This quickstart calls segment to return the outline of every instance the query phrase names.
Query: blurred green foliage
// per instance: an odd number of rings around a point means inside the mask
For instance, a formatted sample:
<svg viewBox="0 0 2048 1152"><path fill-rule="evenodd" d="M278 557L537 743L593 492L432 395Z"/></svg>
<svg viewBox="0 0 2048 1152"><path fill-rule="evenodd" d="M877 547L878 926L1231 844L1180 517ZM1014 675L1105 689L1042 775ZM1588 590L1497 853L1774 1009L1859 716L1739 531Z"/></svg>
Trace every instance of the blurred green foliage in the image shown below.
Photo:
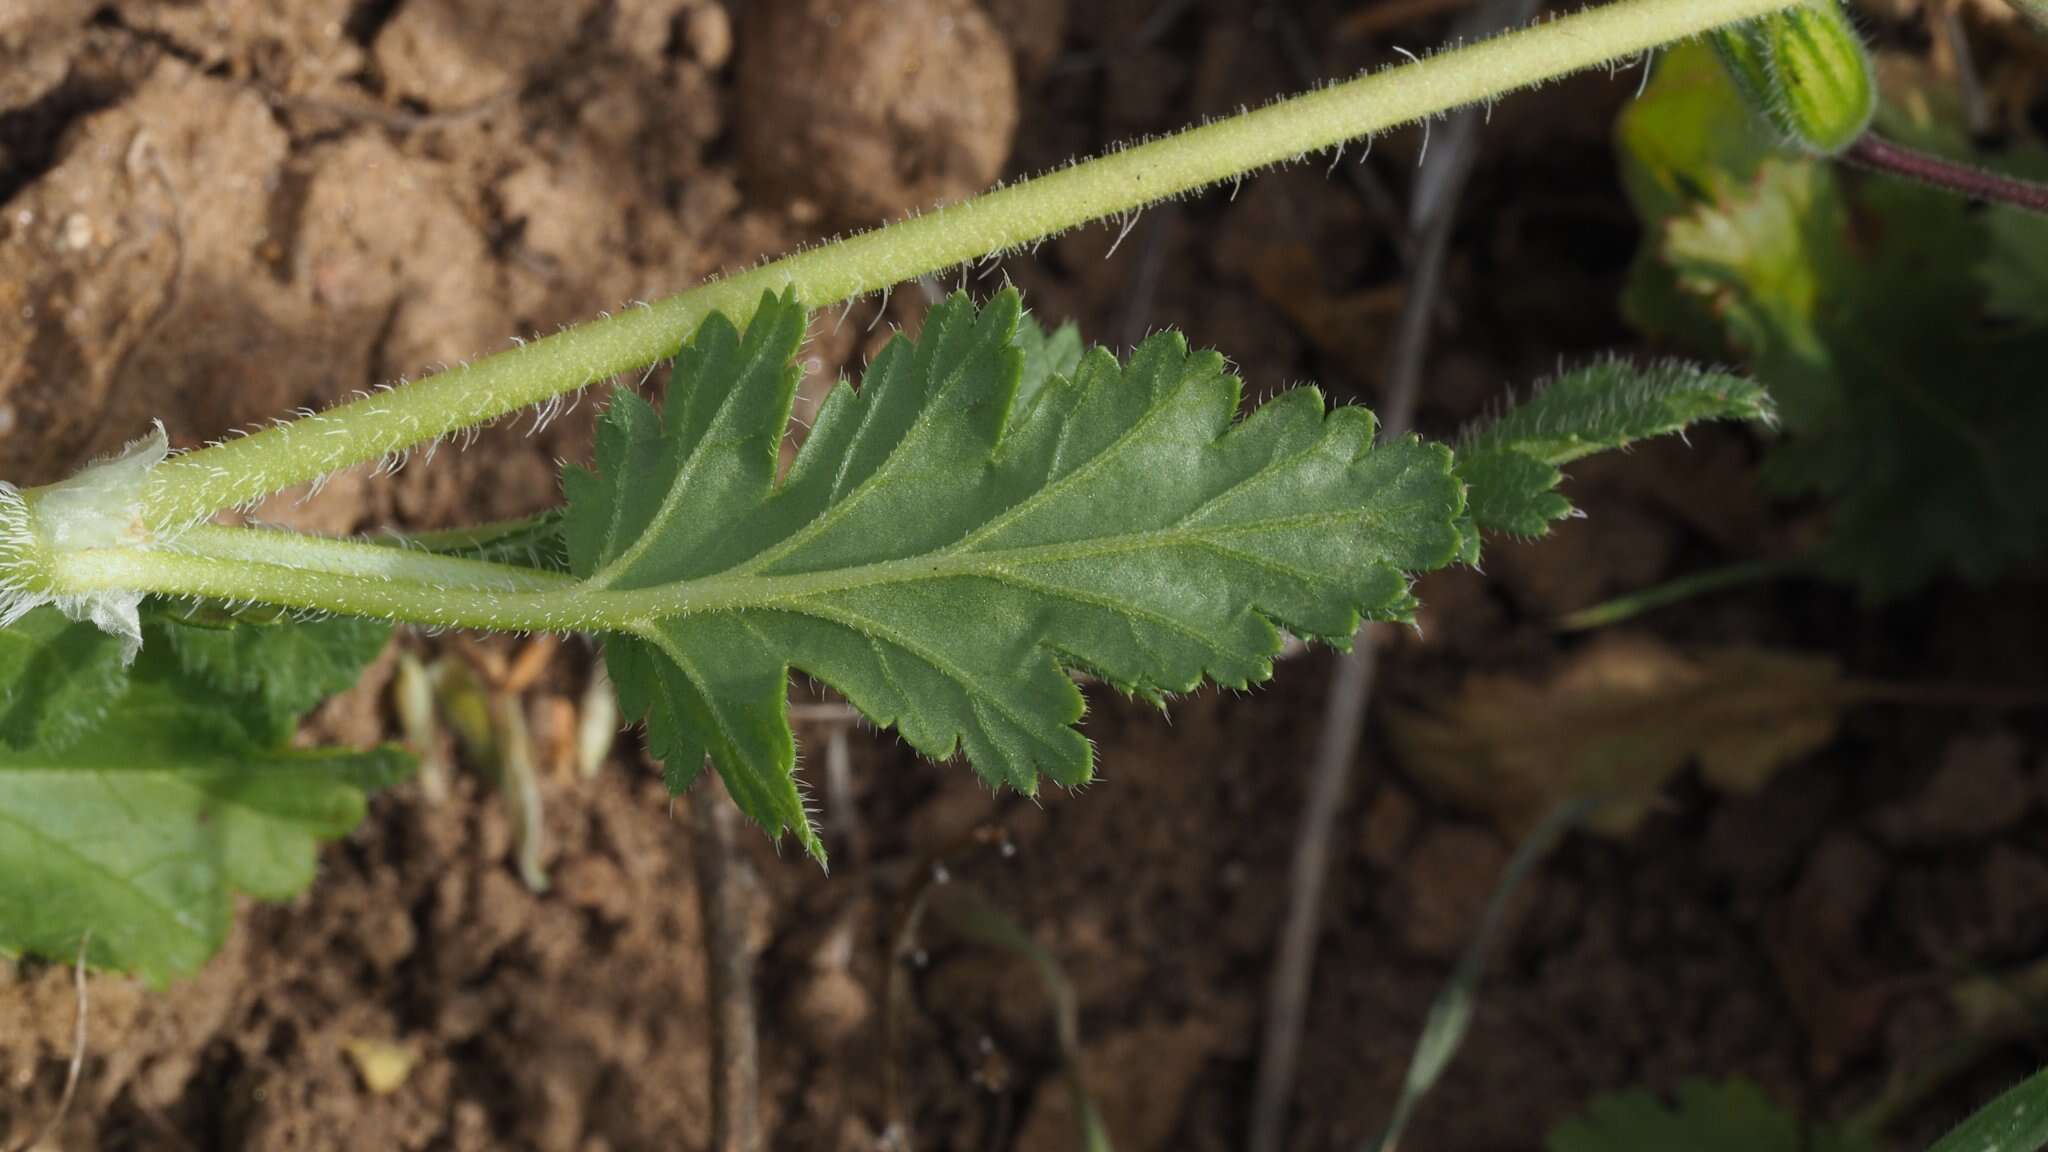
<svg viewBox="0 0 2048 1152"><path fill-rule="evenodd" d="M1644 96L1627 107L1617 128L1623 179L1645 229L1623 308L1641 330L1693 353L1745 360L1778 403L1786 431L1766 459L1766 481L1781 495L1825 497L1831 526L1818 561L1875 601L1907 594L1942 576L1990 579L2041 553L2048 540L2048 474L2031 457L2048 438L2048 222L2010 208L1973 205L1946 193L1791 153L1750 112L1710 49L1690 44L1667 55ZM1876 124L1890 137L1949 157L2024 172L2048 169L2048 157L2027 141L1994 158L1975 153L1939 94L1894 67Z"/></svg>
<svg viewBox="0 0 2048 1152"><path fill-rule="evenodd" d="M1797 1116L1773 1103L1756 1084L1740 1078L1726 1081L1689 1080L1680 1085L1671 1105L1640 1089L1594 1099L1583 1115L1567 1120L1551 1130L1545 1144L1547 1152L1753 1152L1872 1152L1872 1144L1826 1129L1808 1129Z"/></svg>

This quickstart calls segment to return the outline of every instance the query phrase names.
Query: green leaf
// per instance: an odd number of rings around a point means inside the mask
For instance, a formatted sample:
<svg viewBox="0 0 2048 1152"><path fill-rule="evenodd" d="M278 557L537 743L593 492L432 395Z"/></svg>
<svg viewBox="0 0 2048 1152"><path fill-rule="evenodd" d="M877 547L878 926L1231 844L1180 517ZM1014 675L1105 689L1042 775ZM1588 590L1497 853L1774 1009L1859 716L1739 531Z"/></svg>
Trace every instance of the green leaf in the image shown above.
<svg viewBox="0 0 2048 1152"><path fill-rule="evenodd" d="M1078 326L1069 321L1050 333L1029 315L1020 318L1015 338L1016 345L1023 352L1023 361L1014 401L1012 419L1019 420L1028 412L1047 382L1055 376L1071 378L1081 363L1085 350Z"/></svg>
<svg viewBox="0 0 2048 1152"><path fill-rule="evenodd" d="M302 751L285 746L245 723L245 709L223 705L219 690L186 676L162 644L151 644L136 663L129 688L91 729L59 749L0 749L0 949L68 958L89 932L88 960L98 966L131 970L156 983L195 971L218 947L231 920L233 891L279 900L301 890L313 880L317 841L345 834L362 818L365 790L390 784L410 769L409 757L391 747L361 751Z"/></svg>
<svg viewBox="0 0 2048 1152"><path fill-rule="evenodd" d="M2042 1071L2004 1093L1971 1116L1931 1148L1929 1152L2034 1152L2048 1146L2048 1071Z"/></svg>
<svg viewBox="0 0 2048 1152"><path fill-rule="evenodd" d="M1783 494L1827 497L1832 523L1816 560L1874 600L1899 596L1947 574L1990 579L2048 549L2048 476L2031 461L2048 430L2048 392L2037 385L2048 344L2035 268L2041 224L1892 179L1845 172L1808 158L1741 148L1724 117L1741 112L1741 99L1704 49L1674 53L1642 99L1623 118L1624 169L1649 241L1640 254L1627 311L1640 326L1709 355L1742 357L1780 406L1787 432L1766 459L1766 478ZM1968 137L1912 110L1941 104L1913 96L1910 108L1888 107L1879 113L1887 131L1953 153ZM2036 148L1973 161L2025 166L2038 163ZM1679 138L1700 127L1706 141Z"/></svg>
<svg viewBox="0 0 2048 1152"><path fill-rule="evenodd" d="M1764 159L1779 152L1771 131L1751 116L1713 51L1702 43L1675 45L1659 55L1653 79L1640 98L1626 103L1617 122L1616 139L1625 189L1641 217L1656 222L1701 203L1716 201L1738 190Z"/></svg>
<svg viewBox="0 0 2048 1152"><path fill-rule="evenodd" d="M1777 387L1789 426L1802 430L1823 425L1842 408L1844 383L1833 369L1835 350L1825 329L1829 310L1838 305L1830 290L1850 277L1849 255L1841 244L1847 221L1828 170L1803 160L1773 160L1760 166L1749 190L1672 219L1666 230L1662 259L1677 275L1681 290L1716 313L1729 344L1749 354L1760 376Z"/></svg>
<svg viewBox="0 0 2048 1152"><path fill-rule="evenodd" d="M2048 429L2048 393L2038 387L2038 366L2048 354L2048 332L1995 333L1986 326L1978 267L1989 245L1982 217L1944 196L1892 183L1863 185L1852 205L1834 172L1799 160L1767 165L1750 196L1672 225L1666 254L1690 289L1719 306L1727 330L1781 403L1790 435L1767 460L1767 478L1787 493L1818 492L1835 501L1825 562L1876 599L1903 594L1948 571L1983 580L2039 553L2048 538L2048 493L2031 457ZM1874 245L1851 222L1859 215L1879 222Z"/></svg>
<svg viewBox="0 0 2048 1152"><path fill-rule="evenodd" d="M1617 122L1616 141L1624 189L1649 232L1630 269L1622 310L1644 332L1667 337L1706 354L1721 355L1725 338L1712 311L1679 289L1672 269L1661 258L1657 234L1668 221L1689 210L1735 192L1777 147L1771 130L1751 115L1713 52L1700 44L1686 44L1667 49L1655 64L1654 79L1639 98L1627 104Z"/></svg>
<svg viewBox="0 0 2048 1152"><path fill-rule="evenodd" d="M2005 205L1986 209L1986 226L1992 239L1980 274L1990 310L1995 314L2035 325L2048 325L2048 221L2034 213Z"/></svg>
<svg viewBox="0 0 2048 1152"><path fill-rule="evenodd" d="M646 717L650 748L666 762L671 786L686 787L708 755L743 809L772 833L791 828L812 854L823 854L796 785L785 696L791 667L832 685L867 716L935 759L962 754L987 781L1033 792L1041 776L1075 787L1091 777L1091 746L1074 728L1084 703L1067 670L1088 669L1119 688L1154 696L1266 679L1284 628L1343 645L1363 618L1403 619L1413 611L1407 573L1442 566L1454 556L1462 500L1447 449L1406 437L1374 447L1375 420L1362 408L1327 410L1315 389L1288 391L1239 420L1240 385L1214 352L1191 353L1177 333L1149 338L1124 367L1105 351L1088 352L1071 376L1049 375L1028 412L1011 416L1025 356L1015 342L1020 300L1007 291L979 310L959 295L933 309L917 342L898 337L873 363L859 392L842 382L828 397L785 481L775 480L806 317L792 301L767 298L743 337L722 319L709 320L678 359L665 413L621 392L600 424L595 471L568 471L570 557L597 596L642 588L654 607L607 638L607 662L627 714Z"/></svg>
<svg viewBox="0 0 2048 1152"><path fill-rule="evenodd" d="M345 833L360 819L364 790L387 784L409 769L409 758L394 749L308 753L288 747L297 712L351 683L382 645L388 626L350 621L298 622L257 611L153 606L147 618L150 641L132 669L123 665L120 639L39 609L0 635L0 950L67 959L89 933L92 964L138 972L156 983L195 970L216 949L229 922L234 890L276 900L300 891L312 880L316 840Z"/></svg>
<svg viewBox="0 0 2048 1152"><path fill-rule="evenodd" d="M1631 1091L1595 1099L1583 1115L1552 1128L1545 1145L1548 1152L1781 1152L1874 1152L1869 1143L1822 1129L1807 1130L1794 1115L1774 1105L1755 1084L1739 1078L1723 1082L1689 1080L1679 1086L1674 1108L1645 1091Z"/></svg>
<svg viewBox="0 0 2048 1152"><path fill-rule="evenodd" d="M1712 420L1772 421L1775 411L1763 388L1749 380L1671 360L1640 367L1618 359L1601 360L1541 385L1529 400L1506 410L1499 418L1467 434L1457 451L1457 473L1467 485L1468 544L1476 550L1477 530L1529 537L1545 535L1550 523L1572 514L1572 505L1556 489L1564 477L1559 466L1598 452L1621 448L1640 440L1676 433L1693 423Z"/></svg>
<svg viewBox="0 0 2048 1152"><path fill-rule="evenodd" d="M259 700L276 731L288 735L293 720L325 699L354 685L365 667L381 653L393 630L386 621L346 617L300 619L270 610L227 611L210 606L162 609L157 618L161 632L185 673L228 694Z"/></svg>
<svg viewBox="0 0 2048 1152"><path fill-rule="evenodd" d="M120 640L88 622L72 622L52 607L36 609L0 631L0 748L62 747L98 724L125 683L127 674Z"/></svg>
<svg viewBox="0 0 2048 1152"><path fill-rule="evenodd" d="M1604 359L1537 386L1535 394L1469 435L1460 449L1460 458L1510 450L1557 466L1646 439L1677 433L1692 423L1717 420L1771 421L1775 411L1763 388L1748 379L1676 361L1662 361L1642 368L1620 359Z"/></svg>
<svg viewBox="0 0 2048 1152"><path fill-rule="evenodd" d="M470 527L376 538L375 542L394 547L416 548L437 554L494 563L515 565L565 573L569 568L563 532L564 510L557 505L525 518Z"/></svg>

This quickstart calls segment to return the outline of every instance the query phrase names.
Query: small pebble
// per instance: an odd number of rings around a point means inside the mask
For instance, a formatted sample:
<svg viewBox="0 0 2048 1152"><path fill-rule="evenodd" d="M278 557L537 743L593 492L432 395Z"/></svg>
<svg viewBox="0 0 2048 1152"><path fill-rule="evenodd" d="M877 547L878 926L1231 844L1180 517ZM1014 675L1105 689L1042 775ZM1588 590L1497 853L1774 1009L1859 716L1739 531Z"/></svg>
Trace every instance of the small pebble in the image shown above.
<svg viewBox="0 0 2048 1152"><path fill-rule="evenodd" d="M64 220L57 244L59 251L82 251L92 246L96 237L92 221L82 214L75 213L70 215Z"/></svg>
<svg viewBox="0 0 2048 1152"><path fill-rule="evenodd" d="M683 38L693 58L709 70L722 69L732 55L733 39L730 19L723 8L715 4L705 4L692 9L684 15Z"/></svg>

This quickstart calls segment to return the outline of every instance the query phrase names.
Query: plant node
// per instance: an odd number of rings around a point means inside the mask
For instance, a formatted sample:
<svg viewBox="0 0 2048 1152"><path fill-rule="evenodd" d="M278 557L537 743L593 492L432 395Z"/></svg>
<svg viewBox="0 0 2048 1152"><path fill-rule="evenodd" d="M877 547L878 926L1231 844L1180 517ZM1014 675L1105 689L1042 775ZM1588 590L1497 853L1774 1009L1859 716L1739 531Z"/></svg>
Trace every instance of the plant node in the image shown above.
<svg viewBox="0 0 2048 1152"><path fill-rule="evenodd" d="M124 662L132 660L142 643L139 609L143 593L131 590L61 591L50 570L53 557L95 549L153 547L162 533L152 528L143 514L143 497L151 470L168 456L168 439L161 422L146 435L126 445L119 453L91 464L62 482L24 492L0 481L0 628L13 623L40 605L52 604L72 620L87 621L122 641Z"/></svg>

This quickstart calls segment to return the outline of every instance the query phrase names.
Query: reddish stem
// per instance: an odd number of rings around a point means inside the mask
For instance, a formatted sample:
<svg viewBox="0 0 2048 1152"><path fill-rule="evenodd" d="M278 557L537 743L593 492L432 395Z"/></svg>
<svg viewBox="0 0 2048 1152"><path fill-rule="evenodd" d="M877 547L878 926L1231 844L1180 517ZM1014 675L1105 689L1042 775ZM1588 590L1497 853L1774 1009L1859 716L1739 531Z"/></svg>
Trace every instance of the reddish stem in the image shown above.
<svg viewBox="0 0 2048 1152"><path fill-rule="evenodd" d="M2011 177L1974 166L1958 163L1890 140L1868 131L1845 152L1843 158L1862 167L1937 187L1980 201L2007 204L2048 215L2048 185Z"/></svg>

